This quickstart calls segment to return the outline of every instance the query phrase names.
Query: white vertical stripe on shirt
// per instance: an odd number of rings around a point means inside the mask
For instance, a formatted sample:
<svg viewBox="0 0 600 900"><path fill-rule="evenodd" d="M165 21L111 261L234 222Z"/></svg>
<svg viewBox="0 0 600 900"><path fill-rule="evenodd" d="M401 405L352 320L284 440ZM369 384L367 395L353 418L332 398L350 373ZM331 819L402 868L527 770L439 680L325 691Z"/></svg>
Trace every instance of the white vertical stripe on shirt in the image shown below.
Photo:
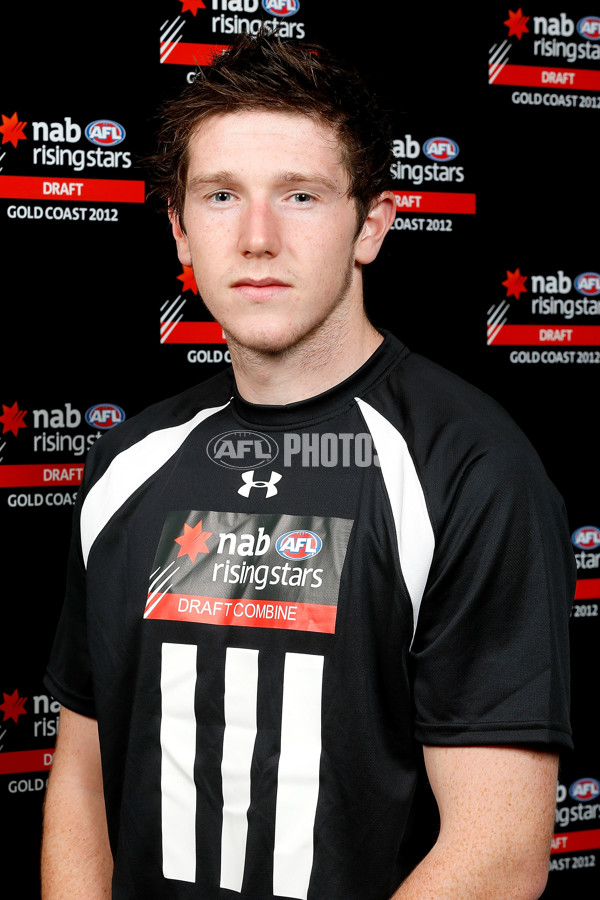
<svg viewBox="0 0 600 900"><path fill-rule="evenodd" d="M223 814L221 853L221 887L241 893L244 872L248 827L248 813L251 791L250 774L257 729L258 651L250 649L228 648L226 653L224 710L225 724L222 765Z"/></svg>
<svg viewBox="0 0 600 900"><path fill-rule="evenodd" d="M194 883L196 875L196 788L194 780L194 765L196 754L196 737L195 698L197 649L195 645L164 643L162 647L161 696L162 701L160 739L162 755L161 772L161 817L163 860L163 873L166 878Z"/></svg>
<svg viewBox="0 0 600 900"><path fill-rule="evenodd" d="M273 882L273 894L302 900L306 900L313 861L314 845L314 827L319 788L319 774L321 750L321 715L323 668L323 656L287 653L285 662L283 696L281 742L276 809Z"/></svg>
<svg viewBox="0 0 600 900"><path fill-rule="evenodd" d="M413 637L435 547L435 539L421 483L406 442L400 432L380 413L360 398L356 398L373 439L384 482L390 501L395 526L401 569L410 596L413 609Z"/></svg>

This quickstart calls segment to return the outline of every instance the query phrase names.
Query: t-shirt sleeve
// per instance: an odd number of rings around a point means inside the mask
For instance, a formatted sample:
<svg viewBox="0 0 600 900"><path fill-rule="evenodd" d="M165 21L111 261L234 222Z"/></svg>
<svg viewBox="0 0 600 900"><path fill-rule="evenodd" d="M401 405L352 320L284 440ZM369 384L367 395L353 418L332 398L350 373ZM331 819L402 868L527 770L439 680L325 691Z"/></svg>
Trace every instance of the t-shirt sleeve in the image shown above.
<svg viewBox="0 0 600 900"><path fill-rule="evenodd" d="M68 708L80 714L92 717L96 716L88 641L86 598L86 573L82 556L78 525L82 491L80 490L76 505L68 560L66 593L43 683L55 699Z"/></svg>
<svg viewBox="0 0 600 900"><path fill-rule="evenodd" d="M416 736L421 742L440 745L541 744L572 748L569 714L569 667L568 626L574 594L576 571L563 502L533 450L521 445L514 448L494 448L473 458L448 502L448 511L436 534L436 550L420 612L413 648Z"/></svg>

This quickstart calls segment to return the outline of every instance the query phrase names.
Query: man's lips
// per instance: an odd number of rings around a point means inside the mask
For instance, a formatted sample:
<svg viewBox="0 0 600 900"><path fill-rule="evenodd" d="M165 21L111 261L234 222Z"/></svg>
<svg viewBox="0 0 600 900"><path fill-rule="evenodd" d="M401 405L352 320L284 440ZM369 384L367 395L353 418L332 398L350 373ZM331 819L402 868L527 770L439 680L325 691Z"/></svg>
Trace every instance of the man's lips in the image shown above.
<svg viewBox="0 0 600 900"><path fill-rule="evenodd" d="M260 279L244 277L234 282L233 287L245 286L248 285L254 287L259 287L275 285L278 286L289 286L286 282L272 277L267 277Z"/></svg>
<svg viewBox="0 0 600 900"><path fill-rule="evenodd" d="M291 287L289 283L270 277L260 279L245 277L233 283L232 288L244 296L250 299L268 299L279 296Z"/></svg>

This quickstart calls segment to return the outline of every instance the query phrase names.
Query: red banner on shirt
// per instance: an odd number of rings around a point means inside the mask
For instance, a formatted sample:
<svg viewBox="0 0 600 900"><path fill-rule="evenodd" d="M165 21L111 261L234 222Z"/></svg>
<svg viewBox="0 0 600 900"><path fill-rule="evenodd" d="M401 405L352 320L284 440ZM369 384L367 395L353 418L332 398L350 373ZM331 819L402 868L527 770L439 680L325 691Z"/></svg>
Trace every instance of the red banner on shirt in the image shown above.
<svg viewBox="0 0 600 900"><path fill-rule="evenodd" d="M156 600L151 601L143 618L217 625L235 625L249 627L274 628L335 634L335 626L337 607L332 605L298 602L289 602L240 598L234 599L166 593Z"/></svg>

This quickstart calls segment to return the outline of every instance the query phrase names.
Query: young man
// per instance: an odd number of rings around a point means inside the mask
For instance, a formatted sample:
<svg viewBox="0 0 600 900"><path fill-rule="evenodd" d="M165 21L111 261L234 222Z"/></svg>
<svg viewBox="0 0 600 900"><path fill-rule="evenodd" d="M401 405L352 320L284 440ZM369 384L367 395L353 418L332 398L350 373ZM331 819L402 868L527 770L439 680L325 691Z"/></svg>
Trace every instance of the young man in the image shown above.
<svg viewBox="0 0 600 900"><path fill-rule="evenodd" d="M158 162L180 261L192 266L204 302L226 333L233 370L153 407L106 435L90 452L79 500L66 601L47 675L47 687L63 704L60 733L44 811L43 898L83 897L275 900L534 899L546 883L560 748L570 748L567 630L575 568L561 502L527 440L495 402L374 328L364 314L361 268L374 260L394 216L394 198L386 186L390 142L380 112L355 77L318 52L262 35L242 42L205 72L166 113ZM439 833L433 839L423 824L426 779L439 809Z"/></svg>

